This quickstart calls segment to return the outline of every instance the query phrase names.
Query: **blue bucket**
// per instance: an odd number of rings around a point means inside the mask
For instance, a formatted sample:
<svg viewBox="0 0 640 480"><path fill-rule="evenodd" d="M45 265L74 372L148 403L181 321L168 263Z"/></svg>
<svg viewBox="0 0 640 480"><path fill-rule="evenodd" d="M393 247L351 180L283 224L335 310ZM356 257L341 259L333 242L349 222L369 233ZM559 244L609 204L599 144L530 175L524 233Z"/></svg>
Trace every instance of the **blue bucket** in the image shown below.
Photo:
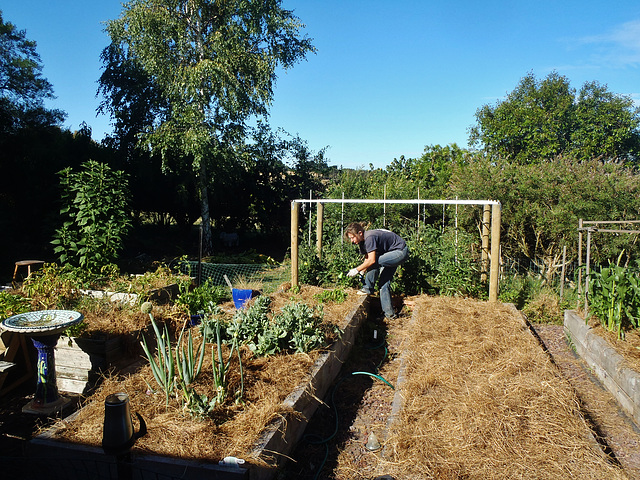
<svg viewBox="0 0 640 480"><path fill-rule="evenodd" d="M232 296L234 304L236 309L242 309L246 303L252 298L253 294L253 289L237 289L233 288L232 291Z"/></svg>

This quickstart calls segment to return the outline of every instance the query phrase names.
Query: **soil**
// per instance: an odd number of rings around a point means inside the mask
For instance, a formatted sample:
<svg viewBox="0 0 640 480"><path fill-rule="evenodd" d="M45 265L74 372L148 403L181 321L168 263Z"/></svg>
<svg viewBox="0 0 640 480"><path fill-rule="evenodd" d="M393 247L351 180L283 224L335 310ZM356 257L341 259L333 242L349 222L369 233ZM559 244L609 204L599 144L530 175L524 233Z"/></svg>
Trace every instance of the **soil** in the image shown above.
<svg viewBox="0 0 640 480"><path fill-rule="evenodd" d="M410 317L410 311L406 306L401 317L392 321L377 319L375 309L363 327L349 359L325 401L311 420L302 441L279 476L279 480L288 479L329 478L344 479L375 478L368 472L373 472L384 450L366 447L372 431L383 445L389 417L394 414L393 407L394 390L377 377L352 372L371 372L394 384L401 374L400 337L396 333L406 327ZM614 399L570 348L565 339L562 326L529 324L529 328L562 374L575 389L583 414L591 425L597 441L613 461L621 466L631 479L640 479L640 431L628 415L621 411ZM54 423L57 419L45 419L21 412L21 408L32 398L34 386L30 381L0 397L0 461L3 465L3 476L14 469L18 470L24 459L25 445L39 430ZM336 428L334 405L339 413L340 421ZM404 301L410 307L411 299ZM327 442L319 441L331 437Z"/></svg>

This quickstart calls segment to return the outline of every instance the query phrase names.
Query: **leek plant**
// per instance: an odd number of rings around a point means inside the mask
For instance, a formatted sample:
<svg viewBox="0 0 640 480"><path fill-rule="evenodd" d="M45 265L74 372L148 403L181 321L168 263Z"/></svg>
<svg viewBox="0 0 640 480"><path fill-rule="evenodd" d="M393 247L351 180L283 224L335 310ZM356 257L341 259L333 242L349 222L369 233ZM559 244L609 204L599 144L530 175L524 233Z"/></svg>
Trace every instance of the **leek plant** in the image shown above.
<svg viewBox="0 0 640 480"><path fill-rule="evenodd" d="M145 353L149 361L154 378L165 395L166 405L168 406L170 396L176 387L175 368L176 364L172 349L167 325L165 323L162 334L152 315L152 304L149 302L144 302L141 307L141 311L149 315L156 339L158 355L154 356L151 351L144 336L142 346ZM150 390L154 391L151 386L147 384Z"/></svg>
<svg viewBox="0 0 640 480"><path fill-rule="evenodd" d="M185 349L185 342L183 342L184 328L182 330L175 348L175 355L177 375L177 380L179 383L179 387L183 394L187 407L192 404L195 393L191 385L201 372L205 354L206 330L206 325L202 341L197 351L194 349L193 338L191 330L189 330Z"/></svg>
<svg viewBox="0 0 640 480"><path fill-rule="evenodd" d="M238 356L240 379L240 390L236 392L236 402L240 401L243 395L244 384L243 369L241 354L239 346L238 329L235 329L235 332L227 342L229 347L229 352L225 361L222 348L223 340L222 322L219 316L219 308L213 311L213 320L206 319L203 323L203 328L212 328L205 326L210 323L214 323L215 343L212 347L212 369L214 385L214 396L210 402L214 404L220 404L224 402L227 396L229 377L229 369L234 354Z"/></svg>

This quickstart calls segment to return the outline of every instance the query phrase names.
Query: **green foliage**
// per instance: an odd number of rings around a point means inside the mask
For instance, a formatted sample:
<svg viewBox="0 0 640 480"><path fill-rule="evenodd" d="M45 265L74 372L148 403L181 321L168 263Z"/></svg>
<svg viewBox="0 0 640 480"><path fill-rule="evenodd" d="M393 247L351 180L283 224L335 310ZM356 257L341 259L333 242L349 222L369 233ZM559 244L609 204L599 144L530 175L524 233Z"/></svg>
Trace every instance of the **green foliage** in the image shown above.
<svg viewBox="0 0 640 480"><path fill-rule="evenodd" d="M212 279L207 279L206 281L190 290L181 292L176 299L176 304L187 307L191 315L206 313L211 313L213 308L221 303L230 299L230 295L226 287L213 285Z"/></svg>
<svg viewBox="0 0 640 480"><path fill-rule="evenodd" d="M7 291L2 291L0 294L0 321L5 319L11 316L31 311L31 303L29 299L21 295L14 294Z"/></svg>
<svg viewBox="0 0 640 480"><path fill-rule="evenodd" d="M506 275L501 278L498 299L504 303L513 303L521 311L541 289L541 279L537 279L530 275Z"/></svg>
<svg viewBox="0 0 640 480"><path fill-rule="evenodd" d="M624 338L624 328L633 327L638 328L640 317L640 285L638 268L630 268L619 265L622 255L621 253L616 264L611 264L607 267L603 267L598 271L590 272L588 297L589 301L589 317L594 316L599 319L603 327L612 332L616 332L618 338Z"/></svg>
<svg viewBox="0 0 640 480"><path fill-rule="evenodd" d="M476 111L477 124L470 131L470 141L472 145L481 145L488 154L523 165L549 160L561 155L574 157L583 160L604 157L608 159L622 158L633 162L640 151L640 111L629 97L614 94L596 82L586 82L577 96L566 77L553 72L539 82L532 73L527 74L505 100L498 102L495 106L485 105Z"/></svg>
<svg viewBox="0 0 640 480"><path fill-rule="evenodd" d="M339 304L344 302L348 296L348 293L342 288L334 288L336 289L326 290L318 294L315 294L314 297L321 303L335 303Z"/></svg>
<svg viewBox="0 0 640 480"><path fill-rule="evenodd" d="M88 283L88 276L86 272L68 265L60 266L54 263L45 263L42 268L33 273L23 282L22 289L26 295L32 299L40 309L64 309L69 307L79 300L80 296L80 289L85 288Z"/></svg>
<svg viewBox="0 0 640 480"><path fill-rule="evenodd" d="M353 278L347 277L346 272L359 262L359 258L352 245L346 242L341 245L337 242L328 242L323 246L322 259L318 259L316 248L305 245L301 245L299 251L299 279L301 283L309 285L320 286L351 286L360 288L359 278Z"/></svg>
<svg viewBox="0 0 640 480"><path fill-rule="evenodd" d="M113 48L123 52L123 56L139 70L139 76L151 82L150 87L158 92L161 110L150 115L139 139L139 145L162 156L164 169L173 170L172 160L181 166L186 164L195 176L200 198L205 253L211 252L212 240L210 226L208 188L211 172L219 173L218 166L233 159L232 149L241 137L246 119L253 115L265 115L273 94L277 68L288 69L314 49L309 39L297 37L302 25L290 10L283 9L279 1L261 2L237 0L218 2L207 0L198 3L196 9L190 1L135 0L126 4L120 17L107 23L107 31L111 38ZM112 90L114 108L122 109L123 105L117 100L122 94L117 90Z"/></svg>
<svg viewBox="0 0 640 480"><path fill-rule="evenodd" d="M325 336L321 328L322 322L322 310L316 310L302 303L289 303L283 307L280 315L275 315L270 325L278 332L285 331L286 335L277 334L281 341L278 346L282 350L288 350L297 353L305 353L320 347L324 344Z"/></svg>
<svg viewBox="0 0 640 480"><path fill-rule="evenodd" d="M81 172L74 173L69 167L60 172L62 201L61 215L64 223L56 232L53 240L54 250L63 264L69 263L91 272L99 272L101 267L113 263L122 247L123 241L131 225L128 206L127 180L122 172L111 170L107 165L92 161L83 163Z"/></svg>
<svg viewBox="0 0 640 480"><path fill-rule="evenodd" d="M618 163L593 160L581 161L566 157L536 164L520 165L503 161L479 158L472 162L456 167L451 179L451 193L462 198L499 199L502 204L502 227L501 238L502 254L511 258L528 258L539 264L542 274L549 280L561 262L563 247L567 246L568 258L575 258L577 254L576 231L579 218L590 219L625 220L638 218L640 210L640 199L636 172ZM606 263L607 259L617 257L621 249L629 246L629 237L600 235L592 237L592 259L598 263ZM460 209L459 224L467 231L475 231L483 213L478 209Z"/></svg>
<svg viewBox="0 0 640 480"><path fill-rule="evenodd" d="M246 307L237 311L234 315L233 320L227 328L227 334L229 338L237 338L243 343L257 342L258 333L268 329L271 300L270 296L260 295Z"/></svg>
<svg viewBox="0 0 640 480"><path fill-rule="evenodd" d="M318 259L315 243L311 246L303 242L299 247L299 279L302 284L321 286L330 286L355 287L360 288L361 280L356 277L347 277L346 273L357 264L360 263L359 254L357 250L347 239L341 238L339 230L326 227L323 233L323 240L322 259ZM328 221L326 225L330 225L334 222Z"/></svg>
<svg viewBox="0 0 640 480"><path fill-rule="evenodd" d="M252 352L257 356L268 356L283 352L308 352L324 345L330 333L337 333L337 331L331 332L322 322L322 309L314 309L304 304L295 302L285 305L279 313L272 313L270 307L270 299L265 296L261 296L245 309L237 311L232 322L227 328L227 335L232 338L236 338L241 342L247 344Z"/></svg>
<svg viewBox="0 0 640 480"><path fill-rule="evenodd" d="M36 51L36 41L27 40L25 30L19 30L13 23L5 22L0 11L0 79L0 133L5 134L27 127L40 126L48 127L60 123L65 117L64 111L56 110L49 110L44 107L44 100L54 98L52 84L42 76L42 66L40 57Z"/></svg>
<svg viewBox="0 0 640 480"><path fill-rule="evenodd" d="M173 349L166 323L161 333L151 313L152 306L150 302L145 302L140 309L149 315L155 335L158 353L154 357L143 336L143 349L149 361L154 378L165 396L167 406L171 394L182 392L182 405L194 416L208 415L218 405L225 401L227 394L231 359L235 353L238 357L241 381L241 388L236 394L236 400L240 402L243 392L243 366L237 336L229 341L230 347L227 359L223 358L221 309L216 307L206 314L201 326L202 340L198 347L195 346L191 329L184 340L184 327ZM206 394L199 394L193 386L201 372L206 351L207 341L213 339L214 343L211 353L214 385L213 386L214 394L210 401Z"/></svg>
<svg viewBox="0 0 640 480"><path fill-rule="evenodd" d="M418 235L409 228L399 232L408 244L410 251L409 259L400 268L396 279L393 283L394 289L408 295L423 293L458 296L479 296L484 288L480 283L480 274L477 264L477 259L473 259L471 247L474 243L474 239L462 230L457 230L451 227L447 227L443 230L429 225L421 226Z"/></svg>
<svg viewBox="0 0 640 480"><path fill-rule="evenodd" d="M549 285L544 277L528 273L524 275L515 274L501 276L498 300L504 303L512 303L524 314L529 321L533 323L551 324L562 325L564 318L564 310L574 308L577 301L576 290L567 286L564 290L564 299L559 297L557 286Z"/></svg>

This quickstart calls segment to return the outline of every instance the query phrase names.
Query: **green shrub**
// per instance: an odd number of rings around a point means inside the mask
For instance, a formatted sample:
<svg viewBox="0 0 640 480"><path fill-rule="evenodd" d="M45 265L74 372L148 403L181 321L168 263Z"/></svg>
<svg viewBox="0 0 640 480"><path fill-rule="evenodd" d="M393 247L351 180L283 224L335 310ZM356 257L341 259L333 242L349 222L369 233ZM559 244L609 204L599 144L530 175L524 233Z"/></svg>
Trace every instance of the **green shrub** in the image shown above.
<svg viewBox="0 0 640 480"><path fill-rule="evenodd" d="M31 301L23 296L11 293L3 290L0 294L0 321L11 316L31 311Z"/></svg>
<svg viewBox="0 0 640 480"><path fill-rule="evenodd" d="M65 264L69 263L92 272L98 272L100 268L115 261L131 225L128 203L129 197L127 179L123 172L111 170L108 165L91 160L84 163L80 172L74 173L69 166L60 172L62 205L60 213L62 218L62 226L56 230L52 243L61 263Z"/></svg>

